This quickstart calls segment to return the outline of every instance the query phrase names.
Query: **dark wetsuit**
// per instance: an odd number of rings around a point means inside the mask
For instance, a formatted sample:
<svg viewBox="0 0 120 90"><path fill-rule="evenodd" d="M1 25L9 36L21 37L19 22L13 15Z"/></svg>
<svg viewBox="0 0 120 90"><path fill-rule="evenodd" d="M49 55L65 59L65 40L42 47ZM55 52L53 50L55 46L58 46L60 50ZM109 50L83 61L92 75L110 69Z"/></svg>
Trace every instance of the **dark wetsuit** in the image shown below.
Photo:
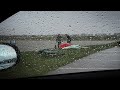
<svg viewBox="0 0 120 90"><path fill-rule="evenodd" d="M59 34L56 39L57 44L58 42L58 47L59 49L59 44L60 46L62 39L61 41L62 38Z"/></svg>
<svg viewBox="0 0 120 90"><path fill-rule="evenodd" d="M67 37L67 43L71 43L71 38L68 34Z"/></svg>

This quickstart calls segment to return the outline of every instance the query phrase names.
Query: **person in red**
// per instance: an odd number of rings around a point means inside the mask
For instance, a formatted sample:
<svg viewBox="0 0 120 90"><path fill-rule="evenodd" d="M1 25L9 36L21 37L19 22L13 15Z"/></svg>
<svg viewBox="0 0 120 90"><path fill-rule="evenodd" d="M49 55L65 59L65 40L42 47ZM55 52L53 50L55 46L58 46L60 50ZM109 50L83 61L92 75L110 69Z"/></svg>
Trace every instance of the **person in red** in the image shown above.
<svg viewBox="0 0 120 90"><path fill-rule="evenodd" d="M65 47L71 46L72 45L71 42L71 38L68 34L64 34L67 36L67 43L62 43L59 45L59 49L60 47L61 49Z"/></svg>

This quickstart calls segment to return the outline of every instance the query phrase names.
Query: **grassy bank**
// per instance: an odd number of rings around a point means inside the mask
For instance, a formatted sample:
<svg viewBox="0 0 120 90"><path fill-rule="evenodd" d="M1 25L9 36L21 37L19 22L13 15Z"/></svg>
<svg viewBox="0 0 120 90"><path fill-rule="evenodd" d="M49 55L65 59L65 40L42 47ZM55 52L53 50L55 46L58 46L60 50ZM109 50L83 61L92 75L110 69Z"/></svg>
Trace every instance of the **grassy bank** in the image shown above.
<svg viewBox="0 0 120 90"><path fill-rule="evenodd" d="M116 47L116 43L109 43L111 44L98 45L94 45L88 46L88 48L75 49L61 50L60 51L60 52L64 52L65 54L65 55L53 57L48 57L40 55L36 52L21 52L21 59L20 64L19 62L16 66L4 71L1 71L0 74L0 78L17 78L24 77L39 76L43 75L49 72L50 71L54 70L60 67L70 63L74 61L89 55L100 51L103 50L114 47L115 45Z"/></svg>

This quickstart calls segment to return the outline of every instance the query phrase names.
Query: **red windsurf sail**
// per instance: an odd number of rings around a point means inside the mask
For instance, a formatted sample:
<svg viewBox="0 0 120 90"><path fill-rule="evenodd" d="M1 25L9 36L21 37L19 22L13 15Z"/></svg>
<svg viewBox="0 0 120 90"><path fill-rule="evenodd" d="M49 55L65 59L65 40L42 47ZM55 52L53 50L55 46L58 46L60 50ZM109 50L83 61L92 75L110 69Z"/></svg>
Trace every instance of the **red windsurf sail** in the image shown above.
<svg viewBox="0 0 120 90"><path fill-rule="evenodd" d="M61 48L67 47L73 45L69 43L63 43L58 46Z"/></svg>

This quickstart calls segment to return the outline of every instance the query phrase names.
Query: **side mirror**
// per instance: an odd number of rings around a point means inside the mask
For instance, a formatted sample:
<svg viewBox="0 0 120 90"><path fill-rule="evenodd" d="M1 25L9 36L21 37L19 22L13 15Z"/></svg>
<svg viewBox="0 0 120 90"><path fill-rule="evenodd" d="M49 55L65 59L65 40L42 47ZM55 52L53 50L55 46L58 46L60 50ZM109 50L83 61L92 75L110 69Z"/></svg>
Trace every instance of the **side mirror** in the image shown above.
<svg viewBox="0 0 120 90"><path fill-rule="evenodd" d="M0 71L6 69L7 69L14 66L19 62L20 58L20 52L17 46L10 44L4 43L0 43Z"/></svg>

